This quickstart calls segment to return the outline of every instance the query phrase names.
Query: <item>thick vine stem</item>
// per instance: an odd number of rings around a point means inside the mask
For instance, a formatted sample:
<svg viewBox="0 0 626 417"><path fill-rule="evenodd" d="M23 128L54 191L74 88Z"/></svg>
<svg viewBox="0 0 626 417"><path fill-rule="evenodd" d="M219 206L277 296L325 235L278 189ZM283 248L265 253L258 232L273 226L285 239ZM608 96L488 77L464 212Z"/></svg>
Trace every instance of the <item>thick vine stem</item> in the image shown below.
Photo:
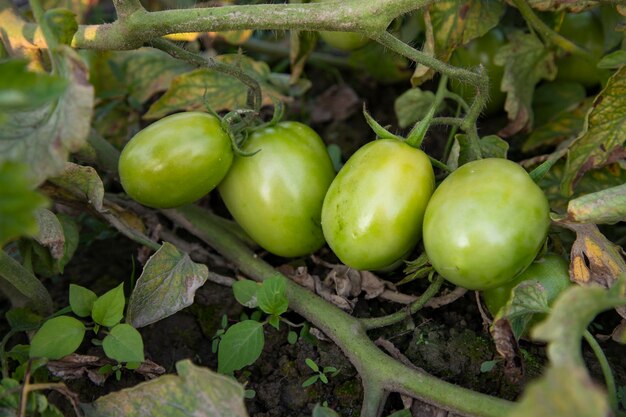
<svg viewBox="0 0 626 417"><path fill-rule="evenodd" d="M326 30L358 32L368 36L375 33L384 32L393 19L410 11L420 9L434 0L348 0L301 4L272 4L238 5L216 7L170 10L155 12L150 12L137 8L136 0L127 1L119 0L116 4L121 18L112 24L88 25L81 25L74 37L72 47L106 50L118 50L135 49L152 40L172 33L238 30L242 29L293 30ZM23 22L18 24L20 30L8 32L23 47L43 46L37 25ZM10 6L9 0L0 0L0 11Z"/></svg>
<svg viewBox="0 0 626 417"><path fill-rule="evenodd" d="M287 294L290 308L302 316L323 332L337 344L355 367L364 380L375 376L378 394L370 393L362 409L361 417L374 417L380 415L380 407L374 407L376 402L381 402L385 397L387 392L397 392L420 399L444 409L471 416L498 417L505 415L511 408L512 404L508 401L482 394L451 384L429 375L407 367L384 353L369 339L365 328L360 321L324 300L320 297L286 278L287 284ZM256 254L219 226L214 214L195 206L189 206L178 209L161 211L169 218L211 246L239 268L242 273L258 281L281 274L270 265L258 258Z"/></svg>

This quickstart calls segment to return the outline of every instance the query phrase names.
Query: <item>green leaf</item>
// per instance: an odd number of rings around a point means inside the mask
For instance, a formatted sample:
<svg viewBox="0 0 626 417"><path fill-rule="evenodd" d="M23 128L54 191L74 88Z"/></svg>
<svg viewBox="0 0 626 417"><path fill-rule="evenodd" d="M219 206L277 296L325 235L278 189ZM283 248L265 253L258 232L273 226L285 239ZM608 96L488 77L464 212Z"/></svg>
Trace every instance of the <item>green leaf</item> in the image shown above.
<svg viewBox="0 0 626 417"><path fill-rule="evenodd" d="M32 72L27 69L28 61L20 59L11 59L0 62L0 113L4 111L13 111L33 109L50 102L60 97L67 88L67 82L61 78L44 73Z"/></svg>
<svg viewBox="0 0 626 417"><path fill-rule="evenodd" d="M230 327L226 332L220 341L218 353L218 372L225 374L229 374L255 362L261 355L264 344L264 340L263 325L255 321L248 320L236 324Z"/></svg>
<svg viewBox="0 0 626 417"><path fill-rule="evenodd" d="M48 10L45 12L43 21L45 25L50 31L58 43L66 45L70 45L75 34L78 29L78 24L76 20L76 15L70 10L58 8Z"/></svg>
<svg viewBox="0 0 626 417"><path fill-rule="evenodd" d="M118 78L125 83L128 91L129 99L133 105L137 106L146 102L155 94L167 90L177 76L193 69L191 65L181 60L176 59L164 52L149 48L145 48L132 51L118 52L112 55L109 62Z"/></svg>
<svg viewBox="0 0 626 417"><path fill-rule="evenodd" d="M561 192L565 195L571 195L578 180L588 171L625 157L624 143L626 136L626 67L623 67L612 76L605 87L596 98L585 120L585 128L578 138L569 147L566 170L561 186Z"/></svg>
<svg viewBox="0 0 626 417"><path fill-rule="evenodd" d="M123 317L123 315L125 300L123 286L123 282L116 287L101 296L94 302L92 312L92 317L97 324L108 327L112 327L119 323Z"/></svg>
<svg viewBox="0 0 626 417"><path fill-rule="evenodd" d="M57 176L50 178L50 181L76 197L81 201L86 201L98 211L102 211L103 207L104 190L104 186L97 172L93 167L87 166L83 166L70 162L65 163L63 171Z"/></svg>
<svg viewBox="0 0 626 417"><path fill-rule="evenodd" d="M531 320L533 315L537 313L548 313L550 310L548 306L547 296L542 285L535 281L523 282L514 288L510 299L503 311L502 316L499 312L497 319L503 316L508 318L514 335L517 341L523 335Z"/></svg>
<svg viewBox="0 0 626 417"><path fill-rule="evenodd" d="M241 304L246 307L251 308L256 308L258 304L257 303L257 294L260 288L260 285L253 281L249 280L243 280L237 281L233 284L233 292L236 300Z"/></svg>
<svg viewBox="0 0 626 417"><path fill-rule="evenodd" d="M268 323L277 330L281 329L280 328L280 317L275 315L271 315L268 319Z"/></svg>
<svg viewBox="0 0 626 417"><path fill-rule="evenodd" d="M41 357L45 357L52 360L56 360L75 352L80 345L84 337L85 331L85 327L82 322L72 317L64 316L59 316L51 319L45 322L41 328L36 333L31 341L30 354L30 358Z"/></svg>
<svg viewBox="0 0 626 417"><path fill-rule="evenodd" d="M288 334L287 339L289 344L293 345L293 344L297 343L298 339L298 335L297 333L293 331L289 331Z"/></svg>
<svg viewBox="0 0 626 417"><path fill-rule="evenodd" d="M141 335L135 328L128 324L123 323L117 325L111 329L110 333L103 339L103 348L106 356L119 362L142 362L145 360L144 355L144 347Z"/></svg>
<svg viewBox="0 0 626 417"><path fill-rule="evenodd" d="M518 402L506 417L552 417L557 416L580 417L602 417L612 415L606 395L591 379L583 367L565 366L550 366L539 379L531 382Z"/></svg>
<svg viewBox="0 0 626 417"><path fill-rule="evenodd" d="M258 292L257 297L258 305L265 313L278 316L288 310L288 300L286 296L286 282L284 277L280 276L275 276L264 280Z"/></svg>
<svg viewBox="0 0 626 417"><path fill-rule="evenodd" d="M446 0L433 3L429 8L434 38L434 56L441 60L448 61L454 49L469 42L474 39L482 36L498 24L505 9L505 4L497 0ZM434 75L434 71L420 64L416 68L411 80L412 85L416 86L429 79Z"/></svg>
<svg viewBox="0 0 626 417"><path fill-rule="evenodd" d="M100 397L91 404L80 404L87 417L118 417L122 415L126 417L171 417L201 415L240 417L246 417L247 413L243 400L244 390L242 386L231 378L215 373L206 368L195 366L189 359L176 363L178 375L165 375L129 388Z"/></svg>
<svg viewBox="0 0 626 417"><path fill-rule="evenodd" d="M370 42L365 46L351 52L348 58L349 63L355 68L359 68L369 76L383 83L391 83L408 79L410 75L409 65L407 59L397 54L389 53L387 49L381 45L375 42Z"/></svg>
<svg viewBox="0 0 626 417"><path fill-rule="evenodd" d="M248 87L237 79L229 75L210 69L198 69L179 76L173 80L169 89L160 99L153 103L143 118L150 119L158 119L170 113L182 110L192 110L205 109L207 105L215 112L245 107L248 93ZM274 100L282 100L286 98L268 83L268 79L270 72L269 66L265 63L240 55L222 55L214 59L226 64L238 66L243 71L257 80L260 84L264 105L271 105Z"/></svg>
<svg viewBox="0 0 626 417"><path fill-rule="evenodd" d="M613 224L626 219L626 184L606 189L598 192L585 195L576 199L571 200L568 205L568 219L578 222L584 223L607 224Z"/></svg>
<svg viewBox="0 0 626 417"><path fill-rule="evenodd" d="M425 91L418 88L413 88L405 92L396 99L394 105L396 116L400 127L405 128L412 125L418 121L424 118L434 103L435 94L430 91Z"/></svg>
<svg viewBox="0 0 626 417"><path fill-rule="evenodd" d="M408 409L403 409L398 411L397 411L387 416L388 417L412 417L411 411Z"/></svg>
<svg viewBox="0 0 626 417"><path fill-rule="evenodd" d="M93 291L75 284L70 284L69 291L69 302L73 313L80 317L87 317L91 315L94 303L98 297Z"/></svg>
<svg viewBox="0 0 626 417"><path fill-rule="evenodd" d="M26 308L13 308L5 313L5 317L8 323L12 330L20 331L24 331L31 330L39 325L43 318L42 316Z"/></svg>
<svg viewBox="0 0 626 417"><path fill-rule="evenodd" d="M319 374L315 374L303 382L301 386L304 388L305 388L315 383L320 377L320 375Z"/></svg>
<svg viewBox="0 0 626 417"><path fill-rule="evenodd" d="M486 373L490 372L494 368L498 361L496 360L489 360L491 361L486 361L481 364L480 368L480 372L482 373Z"/></svg>
<svg viewBox="0 0 626 417"><path fill-rule="evenodd" d="M7 242L23 235L35 235L38 231L38 225L35 214L40 209L48 205L47 199L40 194L33 190L33 186L28 177L26 165L14 162L0 163L0 248Z"/></svg>
<svg viewBox="0 0 626 417"><path fill-rule="evenodd" d="M311 359L310 358L306 358L305 360L305 364L315 372L319 372L319 368L317 364Z"/></svg>
<svg viewBox="0 0 626 417"><path fill-rule="evenodd" d="M94 103L93 87L88 83L87 68L77 53L68 46L61 45L54 53L56 68L61 76L68 81L68 86L55 104L42 107L32 111L9 114L0 131L0 164L7 160L16 160L28 164L30 168L29 172L37 186L47 178L61 172L70 153L77 151L84 146L89 133Z"/></svg>
<svg viewBox="0 0 626 417"><path fill-rule="evenodd" d="M598 64L598 68L607 69L616 69L622 66L626 65L626 51L622 50L618 50L605 56L600 60Z"/></svg>
<svg viewBox="0 0 626 417"><path fill-rule="evenodd" d="M586 90L581 84L573 82L554 81L545 83L539 86L535 91L532 104L535 117L535 126L541 126L553 119L562 113L570 111L576 108L586 97Z"/></svg>
<svg viewBox="0 0 626 417"><path fill-rule="evenodd" d="M571 110L558 113L547 122L533 130L522 146L522 152L529 152L541 147L555 145L569 139L577 136L583 128L585 116L591 106L592 101L589 99L581 102L578 106ZM536 114L539 114L535 108Z"/></svg>
<svg viewBox="0 0 626 417"><path fill-rule="evenodd" d="M312 413L312 417L339 417L339 414L337 413L333 410L318 403L315 406Z"/></svg>
<svg viewBox="0 0 626 417"><path fill-rule="evenodd" d="M509 122L507 126L499 133L506 137L525 129L530 129L533 125L533 115L532 102L536 84L543 79L553 80L557 71L552 52L546 48L536 35L519 32L513 32L509 37L509 43L501 48L496 55L495 63L504 67L504 73L501 86L503 91L507 93L505 108L508 114Z"/></svg>
<svg viewBox="0 0 626 417"><path fill-rule="evenodd" d="M568 0L528 0L529 5L534 9L542 11L568 11L576 13L584 10L589 7L598 4L593 0L578 0L574 1Z"/></svg>
<svg viewBox="0 0 626 417"><path fill-rule="evenodd" d="M476 159L471 151L469 135L463 134L456 134L447 164L453 170L466 163ZM506 158L508 152L509 146L508 142L495 135L490 135L479 139L479 143L481 154L483 158Z"/></svg>
<svg viewBox="0 0 626 417"><path fill-rule="evenodd" d="M137 328L145 326L169 316L192 304L196 290L203 285L208 277L208 268L204 265L193 262L187 253L181 252L173 245L166 242L149 259L130 296L127 317L128 322Z"/></svg>

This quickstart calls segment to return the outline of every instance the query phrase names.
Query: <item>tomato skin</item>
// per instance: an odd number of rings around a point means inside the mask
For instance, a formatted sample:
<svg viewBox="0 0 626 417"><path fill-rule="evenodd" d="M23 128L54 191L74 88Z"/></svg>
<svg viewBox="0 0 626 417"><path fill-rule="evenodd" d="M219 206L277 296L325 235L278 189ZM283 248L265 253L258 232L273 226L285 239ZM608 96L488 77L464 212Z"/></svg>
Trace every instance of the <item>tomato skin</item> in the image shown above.
<svg viewBox="0 0 626 417"><path fill-rule="evenodd" d="M121 153L119 163L119 173L122 186L129 196L144 205L159 208L170 208L192 203L213 190L226 174L233 160L233 153L229 136L221 127L219 119L207 113L195 112L186 112L168 116L154 123L137 133L126 145Z"/></svg>
<svg viewBox="0 0 626 417"><path fill-rule="evenodd" d="M218 188L220 194L230 213L243 229L264 249L274 254L285 257L301 256L317 251L325 243L320 223L321 209L324 196L335 174L331 161L323 141L314 130L299 122L283 122L256 132L247 140L242 149L246 152L260 151L253 156L245 157L236 156L229 172Z"/></svg>
<svg viewBox="0 0 626 417"><path fill-rule="evenodd" d="M348 160L331 185L325 198L322 213L322 227L329 246L343 263L355 269L362 270L382 269L391 265L405 256L417 243L421 237L423 216L426 205L434 189L434 175L431 163L424 152L396 139L380 139L364 145Z"/></svg>
<svg viewBox="0 0 626 417"><path fill-rule="evenodd" d="M550 222L548 201L541 189L535 184L524 169L512 161L496 158L488 158L467 163L448 176L435 191L425 212L423 240L426 252L435 270L450 282L468 289L483 290L500 286L511 280L532 262L545 240Z"/></svg>
<svg viewBox="0 0 626 417"><path fill-rule="evenodd" d="M569 266L566 260L556 254L550 253L534 261L526 270L509 282L501 286L481 292L486 306L490 312L494 317L502 307L504 307L511 297L513 288L520 284L521 282L530 280L539 282L545 290L545 294L550 306L559 294L571 285L569 274ZM532 320L541 320L540 315Z"/></svg>
<svg viewBox="0 0 626 417"><path fill-rule="evenodd" d="M335 48L345 51L350 51L361 48L369 42L369 38L358 33L350 32L326 31L321 31L319 34L320 38L324 40L327 44Z"/></svg>
<svg viewBox="0 0 626 417"><path fill-rule="evenodd" d="M570 12L564 16L560 30L560 34L590 52L597 62L602 57L604 50L604 37L601 22L592 12L587 11L575 14ZM568 81L581 83L584 87L592 87L600 83L603 77L603 70L598 69L595 65L578 56L568 55L557 60L557 74L556 79L562 81Z"/></svg>
<svg viewBox="0 0 626 417"><path fill-rule="evenodd" d="M495 57L500 47L507 43L502 31L498 28L494 28L481 37L470 41L467 45L457 48L453 53L450 59L450 63L455 66L462 67L476 67L481 64L484 66L489 78L490 83L489 88L489 99L483 112L486 115L492 115L502 111L506 98L506 94L500 89L504 71L504 67L495 64ZM475 88L467 84L462 83L456 80L450 80L450 90L464 98L469 104L477 94Z"/></svg>

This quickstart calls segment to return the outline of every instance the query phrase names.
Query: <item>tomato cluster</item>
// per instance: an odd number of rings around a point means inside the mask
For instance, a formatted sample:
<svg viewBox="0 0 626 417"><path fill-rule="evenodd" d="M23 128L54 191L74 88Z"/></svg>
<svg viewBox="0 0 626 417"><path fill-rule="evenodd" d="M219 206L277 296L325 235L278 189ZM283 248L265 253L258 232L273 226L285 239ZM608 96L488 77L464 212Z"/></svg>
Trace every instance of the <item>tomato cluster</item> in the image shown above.
<svg viewBox="0 0 626 417"><path fill-rule="evenodd" d="M127 193L141 203L155 207L173 207L193 202L216 187L231 215L258 244L269 252L285 257L302 256L316 251L326 242L344 264L359 270L378 270L387 268L403 260L422 238L426 252L435 270L452 283L466 288L484 290L506 284L530 265L545 240L549 224L548 200L522 167L511 161L493 158L469 162L450 174L436 189L433 169L427 154L398 139L381 139L366 144L347 161L336 177L329 155L321 138L308 126L295 122L285 122L257 129L245 142L242 150L252 156L233 155L229 134L224 131L218 118L204 113L190 112L166 117L138 133L123 150L119 166L121 182Z"/></svg>

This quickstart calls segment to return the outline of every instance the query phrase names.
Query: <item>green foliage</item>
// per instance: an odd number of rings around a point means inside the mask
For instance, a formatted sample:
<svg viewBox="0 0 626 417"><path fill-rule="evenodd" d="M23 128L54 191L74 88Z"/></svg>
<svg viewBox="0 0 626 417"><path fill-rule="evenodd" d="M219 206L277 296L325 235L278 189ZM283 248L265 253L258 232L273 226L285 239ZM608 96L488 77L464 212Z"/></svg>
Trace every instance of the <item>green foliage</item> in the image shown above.
<svg viewBox="0 0 626 417"><path fill-rule="evenodd" d="M123 317L125 301L123 289L123 282L115 288L100 296L93 304L92 315L93 319L97 324L108 327L112 327L119 323Z"/></svg>
<svg viewBox="0 0 626 417"><path fill-rule="evenodd" d="M28 61L20 59L12 59L0 62L0 113L11 111L12 112L36 108L56 99L64 92L67 87L67 81L57 76L50 75L45 73L39 73L27 70Z"/></svg>
<svg viewBox="0 0 626 417"><path fill-rule="evenodd" d="M73 313L80 317L87 317L91 315L95 301L99 298L97 296L93 291L75 284L70 284L69 293L69 302Z"/></svg>
<svg viewBox="0 0 626 417"><path fill-rule="evenodd" d="M218 372L225 374L229 374L255 362L261 354L265 341L263 331L263 324L252 320L247 320L238 323L230 327L222 337L219 345L218 358Z"/></svg>
<svg viewBox="0 0 626 417"><path fill-rule="evenodd" d="M258 304L259 308L268 314L278 316L287 311L288 305L288 301L286 295L286 285L284 277L280 276L275 276L264 281L257 294Z"/></svg>
<svg viewBox="0 0 626 417"><path fill-rule="evenodd" d="M0 248L9 241L23 235L35 235L38 231L38 226L35 215L36 211L48 205L47 200L40 194L32 190L32 185L28 175L28 169L26 165L14 162L0 162Z"/></svg>
<svg viewBox="0 0 626 417"><path fill-rule="evenodd" d="M120 362L137 362L141 363L145 360L144 355L144 348L142 339L140 334L135 328L128 324L122 323L114 326L103 340L103 348L105 353L108 357Z"/></svg>
<svg viewBox="0 0 626 417"><path fill-rule="evenodd" d="M31 341L30 357L45 357L52 360L59 359L76 351L82 342L86 330L84 324L78 320L68 316L59 316L51 319L45 322L35 335Z"/></svg>
<svg viewBox="0 0 626 417"><path fill-rule="evenodd" d="M315 383L319 380L324 384L329 384L328 376L335 376L340 372L334 367L328 367L320 368L311 358L306 358L305 361L306 365L315 373L301 384L303 388L305 388Z"/></svg>
<svg viewBox="0 0 626 417"><path fill-rule="evenodd" d="M236 300L242 305L249 308L255 308L258 306L257 297L260 288L260 285L253 281L249 280L241 280L233 283L233 292Z"/></svg>

